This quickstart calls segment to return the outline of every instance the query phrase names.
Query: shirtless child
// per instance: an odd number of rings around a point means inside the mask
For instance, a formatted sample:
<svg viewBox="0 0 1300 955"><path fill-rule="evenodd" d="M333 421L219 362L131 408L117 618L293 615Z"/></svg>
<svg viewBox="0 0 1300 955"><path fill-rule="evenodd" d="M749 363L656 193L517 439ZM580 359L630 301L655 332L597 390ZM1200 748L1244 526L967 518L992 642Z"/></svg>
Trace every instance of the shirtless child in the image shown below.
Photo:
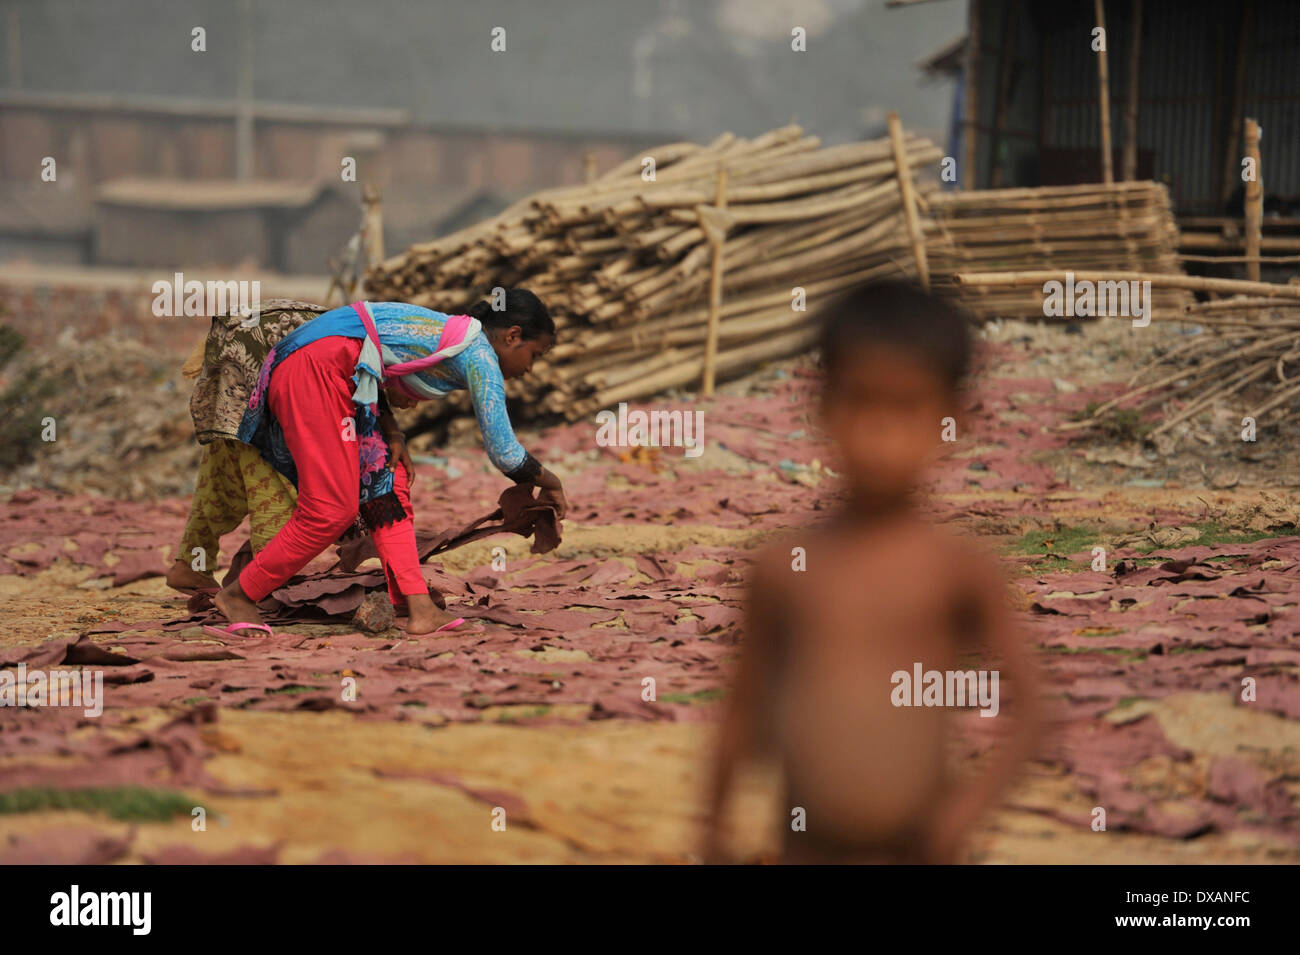
<svg viewBox="0 0 1300 955"><path fill-rule="evenodd" d="M942 418L956 415L972 348L965 319L957 310L913 286L889 283L855 289L831 305L823 315L823 418L846 479L847 499L825 524L791 535L761 552L752 571L744 646L719 738L706 811L705 861L722 860L724 811L737 765L746 756L772 755L778 762L784 782L783 861L793 863L947 863L957 861L961 840L984 810L989 809L1035 746L1039 724L1035 677L1023 636L1003 600L1007 591L994 563L973 545L923 521L914 502L914 488L939 445ZM920 673L986 670L995 696L1009 682L1015 706L982 707L1012 724L976 774L957 779L949 772L947 748L957 697L929 696L941 705L912 705L925 699L909 685L918 664ZM990 650L995 660L970 663L970 654ZM806 830L792 826L801 808Z"/></svg>

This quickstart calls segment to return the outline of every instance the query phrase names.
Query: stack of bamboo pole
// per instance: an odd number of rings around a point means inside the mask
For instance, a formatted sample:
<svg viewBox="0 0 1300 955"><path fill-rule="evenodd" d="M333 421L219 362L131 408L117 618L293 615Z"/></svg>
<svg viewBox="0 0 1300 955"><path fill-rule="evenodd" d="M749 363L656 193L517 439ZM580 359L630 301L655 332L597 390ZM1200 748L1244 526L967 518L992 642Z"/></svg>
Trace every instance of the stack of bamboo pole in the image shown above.
<svg viewBox="0 0 1300 955"><path fill-rule="evenodd" d="M887 275L916 275L922 243L913 241L896 172L898 159L890 139L821 148L819 140L790 125L748 141L725 133L708 145L668 144L634 156L587 184L538 192L488 220L451 235L414 246L367 273L370 298L405 301L447 312L461 311L499 286L527 287L546 301L560 329L559 342L527 379L511 383L510 397L528 399L527 408L580 418L613 404L699 383L704 374L714 244L709 235L723 228L725 256L720 257L721 301L717 311L714 374L721 379L808 349L814 341L816 304L853 283ZM911 170L937 161L943 152L924 138L903 135L899 150ZM934 185L914 184L918 204L934 194ZM805 290L806 311L793 308L795 287ZM933 226L921 216L917 226L928 243ZM725 194L719 188L720 170L725 170Z"/></svg>
<svg viewBox="0 0 1300 955"><path fill-rule="evenodd" d="M957 286L957 273L1056 270L1182 274L1177 254L1178 232L1165 186L1152 182L1121 183L938 193L925 203L935 226L927 250L937 290L952 292L978 317L1044 318L1042 286L1017 285ZM1161 313L1180 315L1190 300L1188 292L1175 288L1153 287L1154 309Z"/></svg>

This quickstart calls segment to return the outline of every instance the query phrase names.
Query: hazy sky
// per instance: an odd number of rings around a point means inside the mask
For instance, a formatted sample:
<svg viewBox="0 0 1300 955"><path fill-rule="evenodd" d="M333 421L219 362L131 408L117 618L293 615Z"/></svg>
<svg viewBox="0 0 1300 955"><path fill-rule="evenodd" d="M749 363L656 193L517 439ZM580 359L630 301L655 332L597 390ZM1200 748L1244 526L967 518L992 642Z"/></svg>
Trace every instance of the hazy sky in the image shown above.
<svg viewBox="0 0 1300 955"><path fill-rule="evenodd" d="M965 2L946 0L887 10L881 0L362 0L252 0L255 43L255 96L270 101L404 108L421 120L495 127L680 134L699 140L728 129L747 136L794 119L831 142L859 137L895 107L910 127L939 131L947 122L950 88L923 81L914 63L965 31ZM9 38L0 47L0 77L11 86L15 71L26 89L228 98L235 93L236 0L0 0L0 28L8 32L16 18L21 38L21 65L11 63ZM191 51L191 29L205 27L207 53ZM807 52L791 51L792 28L807 30ZM489 49L495 27L505 28L506 52Z"/></svg>

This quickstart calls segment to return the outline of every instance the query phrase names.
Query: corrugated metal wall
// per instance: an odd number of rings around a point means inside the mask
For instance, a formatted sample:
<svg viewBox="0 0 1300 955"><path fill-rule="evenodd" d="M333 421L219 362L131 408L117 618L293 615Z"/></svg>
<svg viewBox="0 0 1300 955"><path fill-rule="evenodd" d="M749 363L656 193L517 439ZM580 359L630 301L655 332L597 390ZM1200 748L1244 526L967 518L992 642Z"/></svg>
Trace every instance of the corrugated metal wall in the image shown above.
<svg viewBox="0 0 1300 955"><path fill-rule="evenodd" d="M1244 1L1232 4L1211 0L1144 0L1139 73L1138 148L1154 151L1154 177L1167 183L1180 214L1219 213L1223 191L1231 192L1240 180L1240 147L1227 185L1228 118L1236 75L1234 67ZM1006 127L1035 130L1037 143L1004 135L1000 149L1004 185L1035 185L1040 173L1030 157L1044 149L1100 150L1097 55L1092 48L1093 0L1069 0L1047 4L1024 0L980 0L981 27L979 185L990 186L1004 25L1014 6L1019 8L1014 54L1017 61ZM1254 0L1248 40L1242 115L1258 119L1264 131L1261 147L1265 193L1300 198L1300 4L1292 0ZM1105 5L1113 148L1123 149L1132 5L1131 0L1109 0Z"/></svg>
<svg viewBox="0 0 1300 955"><path fill-rule="evenodd" d="M1265 192L1300 198L1300 4L1292 0L1278 0L1256 5L1254 29L1251 45L1252 55L1248 62L1244 115L1258 119L1262 128L1261 149Z"/></svg>

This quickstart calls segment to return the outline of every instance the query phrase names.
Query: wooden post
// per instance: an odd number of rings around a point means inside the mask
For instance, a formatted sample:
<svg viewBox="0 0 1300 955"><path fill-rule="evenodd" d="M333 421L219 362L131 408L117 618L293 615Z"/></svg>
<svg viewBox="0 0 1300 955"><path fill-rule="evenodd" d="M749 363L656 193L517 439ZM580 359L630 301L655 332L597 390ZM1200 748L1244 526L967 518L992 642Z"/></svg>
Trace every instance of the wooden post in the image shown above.
<svg viewBox="0 0 1300 955"><path fill-rule="evenodd" d="M19 9L15 6L11 6L7 12L7 24L9 83L11 89L21 89L23 82L21 52L21 31L19 15Z"/></svg>
<svg viewBox="0 0 1300 955"><path fill-rule="evenodd" d="M1139 64L1143 0L1133 0L1131 30L1128 64L1128 81L1125 111L1125 133L1122 177L1127 181L1137 180Z"/></svg>
<svg viewBox="0 0 1300 955"><path fill-rule="evenodd" d="M583 158L585 183L592 183L596 178L596 162L594 152L585 152Z"/></svg>
<svg viewBox="0 0 1300 955"><path fill-rule="evenodd" d="M1246 156L1253 161L1254 178L1245 182L1245 244L1248 279L1252 281L1260 281L1261 264L1260 260L1263 206L1262 174L1259 143L1261 135L1259 124L1255 119L1247 118L1245 122L1244 141Z"/></svg>
<svg viewBox="0 0 1300 955"><path fill-rule="evenodd" d="M362 189L362 202L363 210L359 241L355 234L349 245L350 254L345 252L345 261L342 266L345 277L340 287L344 293L345 301L349 301L366 289L365 271L380 264L385 259L384 248L383 223L380 187L373 185L364 185ZM353 276L359 276L359 280L353 281L345 275L350 270Z"/></svg>
<svg viewBox="0 0 1300 955"><path fill-rule="evenodd" d="M712 246L712 262L709 306L702 393L703 397L710 397L714 394L717 349L722 293L723 260L726 229L724 222L710 222L707 217L701 220L705 232ZM721 214L726 209L726 189L727 175L725 165L719 164L714 208Z"/></svg>
<svg viewBox="0 0 1300 955"><path fill-rule="evenodd" d="M928 290L930 286L928 266L923 234L917 214L911 176L900 119L897 111L890 111L887 118L889 131L904 212L919 277L924 288Z"/></svg>
<svg viewBox="0 0 1300 955"><path fill-rule="evenodd" d="M1107 184L1114 183L1111 136L1109 88L1106 44L1104 41L1098 53L1099 101L1103 181ZM1094 0L1096 26L1103 31L1102 36L1105 41L1104 0Z"/></svg>
<svg viewBox="0 0 1300 955"><path fill-rule="evenodd" d="M977 169L976 164L977 142L979 52L981 41L979 0L968 0L968 31L964 70L963 156L959 177L965 189L977 189Z"/></svg>
<svg viewBox="0 0 1300 955"><path fill-rule="evenodd" d="M238 0L237 9L238 28L236 78L235 153L235 179L244 180L252 178L254 171L254 127L253 108L254 74L252 0Z"/></svg>
<svg viewBox="0 0 1300 955"><path fill-rule="evenodd" d="M1220 199L1225 203L1230 199L1239 180L1240 168L1240 136L1249 52L1249 42L1253 21L1253 0L1243 0L1235 63L1235 74L1229 115Z"/></svg>
<svg viewBox="0 0 1300 955"><path fill-rule="evenodd" d="M381 263L385 257L384 250L383 220L380 187L372 185L365 185L362 191L363 213L363 248L366 267L372 267Z"/></svg>

